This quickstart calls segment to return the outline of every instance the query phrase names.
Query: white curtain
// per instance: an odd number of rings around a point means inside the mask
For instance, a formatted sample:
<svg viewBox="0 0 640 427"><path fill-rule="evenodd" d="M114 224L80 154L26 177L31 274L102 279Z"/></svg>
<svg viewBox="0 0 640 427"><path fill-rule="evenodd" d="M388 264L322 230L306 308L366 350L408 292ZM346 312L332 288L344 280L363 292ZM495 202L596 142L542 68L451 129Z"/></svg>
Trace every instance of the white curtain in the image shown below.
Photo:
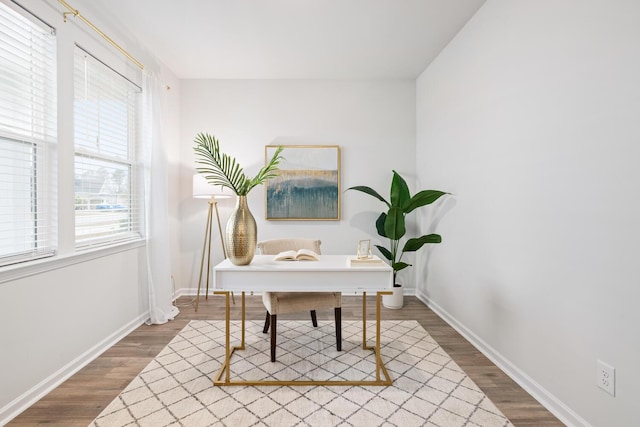
<svg viewBox="0 0 640 427"><path fill-rule="evenodd" d="M166 95L164 87L157 77L143 72L142 126L142 137L144 180L144 218L146 243L147 275L150 317L146 324L162 324L173 319L179 312L178 308L173 305L173 290L170 264L167 185L168 181L167 169L167 156L162 136L163 108Z"/></svg>

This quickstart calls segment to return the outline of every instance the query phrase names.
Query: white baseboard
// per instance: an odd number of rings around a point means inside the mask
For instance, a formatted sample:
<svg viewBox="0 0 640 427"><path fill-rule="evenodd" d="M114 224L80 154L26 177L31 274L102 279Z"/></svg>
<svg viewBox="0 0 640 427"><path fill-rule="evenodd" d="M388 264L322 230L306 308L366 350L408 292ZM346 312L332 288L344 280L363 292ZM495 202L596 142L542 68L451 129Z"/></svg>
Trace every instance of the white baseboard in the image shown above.
<svg viewBox="0 0 640 427"><path fill-rule="evenodd" d="M174 299L184 296L196 296L197 292L197 288L178 288L174 293ZM412 296L416 295L416 288L403 288L403 295L408 296ZM350 292L348 293L344 293L342 294L348 296L351 295L361 295L363 292ZM259 292L254 292L255 295L259 295ZM201 289L201 296L203 296L203 293Z"/></svg>
<svg viewBox="0 0 640 427"><path fill-rule="evenodd" d="M459 333L521 387L562 422L568 426L592 427L589 423L529 376L456 319L445 310L419 290L416 293L417 298L423 302L433 311Z"/></svg>
<svg viewBox="0 0 640 427"><path fill-rule="evenodd" d="M88 364L104 352L145 322L149 317L148 311L130 322L76 358L11 402L0 409L0 427L6 424L36 402Z"/></svg>
<svg viewBox="0 0 640 427"><path fill-rule="evenodd" d="M174 291L174 298L176 299L183 296L195 296L197 293L197 288L180 288ZM201 295L203 295L202 291L201 290Z"/></svg>

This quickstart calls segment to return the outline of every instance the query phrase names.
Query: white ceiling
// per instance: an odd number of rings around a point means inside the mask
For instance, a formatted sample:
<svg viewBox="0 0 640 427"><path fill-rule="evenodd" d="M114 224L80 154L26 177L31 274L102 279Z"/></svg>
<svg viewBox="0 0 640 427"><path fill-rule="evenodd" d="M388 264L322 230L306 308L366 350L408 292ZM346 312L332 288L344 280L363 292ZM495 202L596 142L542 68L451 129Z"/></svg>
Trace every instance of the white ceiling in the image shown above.
<svg viewBox="0 0 640 427"><path fill-rule="evenodd" d="M416 78L475 13L486 0L180 0L93 0L91 7L103 21L127 32L145 46L180 78L329 79ZM82 12L82 0L77 0L78 5L71 4Z"/></svg>

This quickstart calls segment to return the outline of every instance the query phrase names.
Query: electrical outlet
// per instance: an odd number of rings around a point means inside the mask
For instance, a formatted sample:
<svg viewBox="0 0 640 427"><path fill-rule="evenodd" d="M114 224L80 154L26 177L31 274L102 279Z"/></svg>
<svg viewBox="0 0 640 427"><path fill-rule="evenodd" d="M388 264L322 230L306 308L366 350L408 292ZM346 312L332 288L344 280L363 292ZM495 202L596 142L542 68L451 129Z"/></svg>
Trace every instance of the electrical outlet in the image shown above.
<svg viewBox="0 0 640 427"><path fill-rule="evenodd" d="M596 383L598 386L613 396L615 396L615 368L597 359Z"/></svg>

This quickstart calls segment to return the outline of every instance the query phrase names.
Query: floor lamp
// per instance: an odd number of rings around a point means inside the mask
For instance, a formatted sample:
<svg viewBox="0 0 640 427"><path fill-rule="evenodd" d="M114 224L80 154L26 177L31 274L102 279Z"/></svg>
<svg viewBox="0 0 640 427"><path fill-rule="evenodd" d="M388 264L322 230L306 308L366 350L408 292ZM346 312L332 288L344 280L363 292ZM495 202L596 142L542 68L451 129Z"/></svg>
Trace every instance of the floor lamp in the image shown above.
<svg viewBox="0 0 640 427"><path fill-rule="evenodd" d="M209 203L207 221L205 231L201 262L199 276L195 310L197 312L199 304L199 299L202 282L202 275L206 264L206 282L205 299L208 299L211 256L211 247L213 224L213 213L214 209L219 232L223 255L226 260L227 257L217 204L217 200L231 198L231 194L223 187L216 187L208 183L204 177L198 173L193 176L193 198L209 198Z"/></svg>

